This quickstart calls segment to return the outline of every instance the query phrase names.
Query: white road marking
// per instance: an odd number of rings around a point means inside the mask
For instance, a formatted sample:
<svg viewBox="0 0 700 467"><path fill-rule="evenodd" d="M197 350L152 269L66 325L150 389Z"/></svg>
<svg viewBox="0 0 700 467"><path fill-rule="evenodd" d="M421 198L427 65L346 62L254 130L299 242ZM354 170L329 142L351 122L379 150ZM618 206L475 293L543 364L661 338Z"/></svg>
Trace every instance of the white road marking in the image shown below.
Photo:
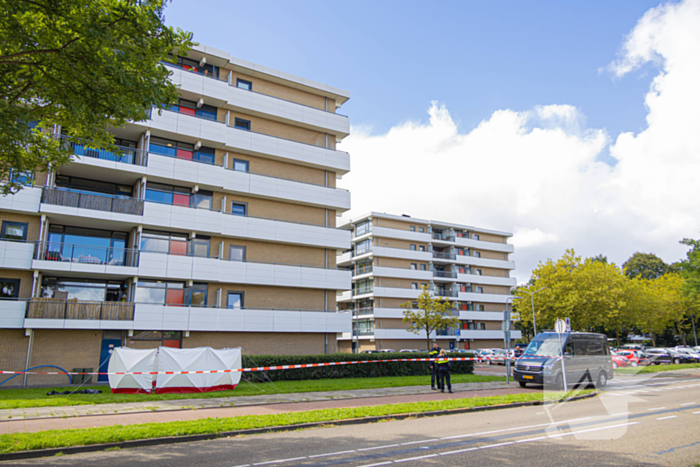
<svg viewBox="0 0 700 467"><path fill-rule="evenodd" d="M443 456L461 453L465 452L474 451L480 449L477 447L473 447L475 448L470 448L459 450L440 453L441 456Z"/></svg>
<svg viewBox="0 0 700 467"><path fill-rule="evenodd" d="M447 440L468 437L505 432L509 431L513 431L550 426L562 424L567 424L582 421L589 420L593 417L587 417L585 418L575 419L558 422L553 422L528 426L518 427L511 428L471 434L460 435L449 437L439 438L442 440Z"/></svg>
<svg viewBox="0 0 700 467"><path fill-rule="evenodd" d="M353 450L347 450L349 451L345 451L330 453L315 455L307 456L310 458L314 458L330 456L337 455L347 454L352 453L357 451Z"/></svg>
<svg viewBox="0 0 700 467"><path fill-rule="evenodd" d="M656 407L658 408L652 408L646 409L647 411L662 410L667 408L665 407Z"/></svg>
<svg viewBox="0 0 700 467"><path fill-rule="evenodd" d="M417 444L426 443L430 442L439 441L439 439L428 439L430 440L415 441L413 442L401 443L401 447L402 446Z"/></svg>
<svg viewBox="0 0 700 467"><path fill-rule="evenodd" d="M264 465L280 463L288 462L306 459L306 457L298 457L296 458L285 459L279 460L270 461L259 463L253 464L253 466L257 466Z"/></svg>
<svg viewBox="0 0 700 467"><path fill-rule="evenodd" d="M374 467L386 465L392 464L392 462L390 460L389 462L385 462L372 464L361 466L359 467Z"/></svg>
<svg viewBox="0 0 700 467"><path fill-rule="evenodd" d="M388 448L390 447L394 447L401 446L398 444L393 444L391 445L377 446L375 447L359 449L357 450L358 452L365 451L380 449Z"/></svg>
<svg viewBox="0 0 700 467"><path fill-rule="evenodd" d="M669 416L665 417L657 418L657 420L666 420L676 418L678 417L674 415L675 416Z"/></svg>
<svg viewBox="0 0 700 467"><path fill-rule="evenodd" d="M611 414L608 416L613 417L625 415L628 415L632 413L633 412L622 412L624 413Z"/></svg>
<svg viewBox="0 0 700 467"><path fill-rule="evenodd" d="M436 454L433 454L424 456L417 457L404 459L395 460L392 462L396 463L399 463L424 459L430 458L439 456Z"/></svg>
<svg viewBox="0 0 700 467"><path fill-rule="evenodd" d="M696 404L696 402L687 402L689 403L683 403L679 405L681 406L686 406Z"/></svg>
<svg viewBox="0 0 700 467"><path fill-rule="evenodd" d="M484 446L482 447L479 448L481 449L485 449L498 447L510 445L514 444L514 442L505 442L507 443L502 443Z"/></svg>
<svg viewBox="0 0 700 467"><path fill-rule="evenodd" d="M693 414L700 414L700 411L696 411L698 412L693 412Z"/></svg>

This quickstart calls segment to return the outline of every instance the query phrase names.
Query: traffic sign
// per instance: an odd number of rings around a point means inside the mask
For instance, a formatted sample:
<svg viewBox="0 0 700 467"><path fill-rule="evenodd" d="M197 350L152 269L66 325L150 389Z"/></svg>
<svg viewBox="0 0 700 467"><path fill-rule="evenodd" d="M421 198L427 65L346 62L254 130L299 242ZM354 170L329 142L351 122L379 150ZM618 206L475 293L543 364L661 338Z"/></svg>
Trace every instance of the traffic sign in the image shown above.
<svg viewBox="0 0 700 467"><path fill-rule="evenodd" d="M509 331L510 329L510 322L506 321L502 321L502 331L505 332Z"/></svg>
<svg viewBox="0 0 700 467"><path fill-rule="evenodd" d="M566 332L566 323L564 320L558 319L555 324L555 331L559 334Z"/></svg>
<svg viewBox="0 0 700 467"><path fill-rule="evenodd" d="M570 318L568 317L565 318L566 326L566 330L567 332L571 332Z"/></svg>

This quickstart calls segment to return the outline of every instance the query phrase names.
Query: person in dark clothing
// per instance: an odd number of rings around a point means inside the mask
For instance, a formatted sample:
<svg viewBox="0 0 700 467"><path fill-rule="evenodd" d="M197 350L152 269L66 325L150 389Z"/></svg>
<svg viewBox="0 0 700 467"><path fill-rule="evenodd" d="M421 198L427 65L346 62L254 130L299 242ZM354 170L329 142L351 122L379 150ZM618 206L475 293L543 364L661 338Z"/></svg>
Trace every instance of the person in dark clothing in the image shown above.
<svg viewBox="0 0 700 467"><path fill-rule="evenodd" d="M435 384L436 382L438 372L437 363L436 361L430 361L429 366L431 373L431 389L436 390ZM429 353L430 358L437 358L441 350L437 343L433 341L433 349Z"/></svg>
<svg viewBox="0 0 700 467"><path fill-rule="evenodd" d="M444 394L445 390L445 383L447 384L448 392L453 393L451 389L451 383L450 374L452 363L451 361L447 360L445 350L440 350L439 356L437 362L439 381L438 380L439 387Z"/></svg>

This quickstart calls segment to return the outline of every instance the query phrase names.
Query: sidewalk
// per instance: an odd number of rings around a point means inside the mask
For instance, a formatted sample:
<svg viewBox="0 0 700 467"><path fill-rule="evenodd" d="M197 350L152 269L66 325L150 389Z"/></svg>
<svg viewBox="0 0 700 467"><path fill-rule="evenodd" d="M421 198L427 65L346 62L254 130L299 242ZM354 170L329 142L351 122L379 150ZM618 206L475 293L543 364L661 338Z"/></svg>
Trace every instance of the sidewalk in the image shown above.
<svg viewBox="0 0 700 467"><path fill-rule="evenodd" d="M302 393L205 399L190 399L122 404L106 404L87 406L3 410L3 418L0 422L0 434L19 432L33 432L54 429L87 428L114 425L128 425L157 422L186 421L212 417L216 418L306 411L310 410L368 406L412 402L489 396L530 392L534 389L523 389L501 382L488 383L473 383L455 384L453 388L454 394L436 392L422 386L329 392ZM6 412L24 413L39 413L37 418L10 416Z"/></svg>

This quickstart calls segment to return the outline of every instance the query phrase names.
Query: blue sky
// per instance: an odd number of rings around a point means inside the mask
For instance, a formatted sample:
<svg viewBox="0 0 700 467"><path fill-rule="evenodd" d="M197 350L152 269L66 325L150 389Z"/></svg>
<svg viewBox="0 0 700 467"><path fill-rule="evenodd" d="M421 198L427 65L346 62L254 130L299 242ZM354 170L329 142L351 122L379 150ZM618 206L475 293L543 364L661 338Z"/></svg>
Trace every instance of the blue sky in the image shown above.
<svg viewBox="0 0 700 467"><path fill-rule="evenodd" d="M363 1L341 2L315 1L257 1L253 2L197 1L174 0L166 9L167 23L195 32L196 41L228 51L235 56L345 89L351 92L351 99L341 112L350 116L354 125L371 125L375 131L382 132L405 120L426 120L430 101L436 100L447 105L462 131L470 130L498 109L524 110L539 105L566 103L580 108L587 118L587 126L607 129L612 136L624 131L638 131L645 125L643 99L652 75L642 71L615 81L610 73L597 71L615 58L622 41L646 10L660 3L652 1L589 1L485 2Z"/></svg>

